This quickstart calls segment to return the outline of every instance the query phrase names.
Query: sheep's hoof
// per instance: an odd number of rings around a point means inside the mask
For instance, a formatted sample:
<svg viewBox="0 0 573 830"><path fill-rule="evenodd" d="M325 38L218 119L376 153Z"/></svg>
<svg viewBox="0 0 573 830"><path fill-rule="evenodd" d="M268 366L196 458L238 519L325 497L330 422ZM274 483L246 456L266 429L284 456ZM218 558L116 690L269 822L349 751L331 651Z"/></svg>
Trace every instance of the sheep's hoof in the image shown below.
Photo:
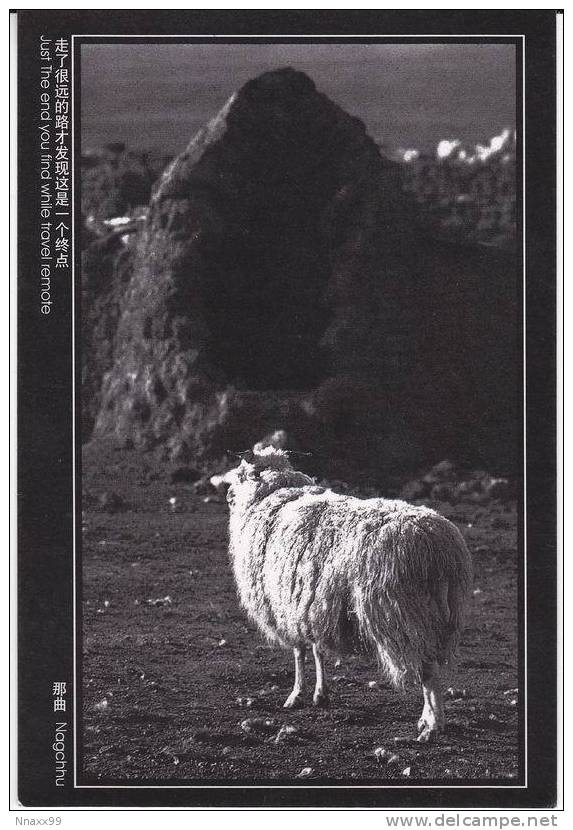
<svg viewBox="0 0 573 830"><path fill-rule="evenodd" d="M417 740L418 742L423 743L433 742L439 734L439 730L435 727L426 726L419 734Z"/></svg>
<svg viewBox="0 0 573 830"><path fill-rule="evenodd" d="M435 740L439 733L443 731L444 724L440 719L428 718L426 716L422 715L417 724L418 736L417 741L421 743L427 743Z"/></svg>
<svg viewBox="0 0 573 830"><path fill-rule="evenodd" d="M313 706L321 708L328 708L330 704L330 700L328 694L325 692L318 694L313 695Z"/></svg>
<svg viewBox="0 0 573 830"><path fill-rule="evenodd" d="M300 693L296 693L292 692L283 704L283 708L291 709L296 708L301 708L303 705L302 696Z"/></svg>

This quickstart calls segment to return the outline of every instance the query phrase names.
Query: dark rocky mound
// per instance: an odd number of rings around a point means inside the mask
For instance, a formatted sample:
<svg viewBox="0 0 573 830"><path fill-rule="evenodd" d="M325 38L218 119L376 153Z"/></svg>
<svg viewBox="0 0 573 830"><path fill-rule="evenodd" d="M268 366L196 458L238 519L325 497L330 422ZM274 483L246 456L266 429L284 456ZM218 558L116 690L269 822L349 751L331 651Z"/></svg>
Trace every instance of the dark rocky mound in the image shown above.
<svg viewBox="0 0 573 830"><path fill-rule="evenodd" d="M514 429L516 330L515 267L508 256L428 245L417 228L411 206L402 192L399 167L381 156L361 123L318 92L307 75L287 69L268 73L246 84L165 172L153 191L148 217L137 241L131 273L118 303L111 301L118 321L113 338L113 355L93 359L106 368L94 435L111 435L145 448L163 446L172 457L209 462L231 449L244 449L270 431L283 427L302 447L344 467L383 471L453 454L470 454L496 443L506 447Z"/></svg>
<svg viewBox="0 0 573 830"><path fill-rule="evenodd" d="M84 439L91 435L101 404L101 389L104 373L110 369L114 360L115 337L119 319L121 301L132 272L132 261L130 253L117 234L97 236L84 227L82 245L81 290L81 319L82 341L81 368L82 394L82 415L81 432Z"/></svg>

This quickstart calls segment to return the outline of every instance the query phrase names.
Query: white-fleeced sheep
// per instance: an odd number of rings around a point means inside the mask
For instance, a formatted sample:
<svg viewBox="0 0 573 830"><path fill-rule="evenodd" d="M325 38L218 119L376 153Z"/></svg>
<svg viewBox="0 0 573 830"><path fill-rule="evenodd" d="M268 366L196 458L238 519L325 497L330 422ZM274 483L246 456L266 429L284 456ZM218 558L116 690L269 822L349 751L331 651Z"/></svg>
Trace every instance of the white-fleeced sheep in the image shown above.
<svg viewBox="0 0 573 830"><path fill-rule="evenodd" d="M296 683L284 707L300 706L304 685L305 649L312 647L316 668L315 705L327 705L328 699L322 653L347 654L373 648L389 678L398 688L413 680L421 682L425 704L418 725L419 741L428 741L444 727L444 713L438 668L452 657L461 631L463 611L471 584L471 563L468 549L457 527L433 510L401 501L378 498L366 500L340 495L315 484L310 477L293 469L286 452L269 447L244 459L228 476L231 483L227 496L230 507L230 554L240 600L251 619L271 642L294 650Z"/></svg>

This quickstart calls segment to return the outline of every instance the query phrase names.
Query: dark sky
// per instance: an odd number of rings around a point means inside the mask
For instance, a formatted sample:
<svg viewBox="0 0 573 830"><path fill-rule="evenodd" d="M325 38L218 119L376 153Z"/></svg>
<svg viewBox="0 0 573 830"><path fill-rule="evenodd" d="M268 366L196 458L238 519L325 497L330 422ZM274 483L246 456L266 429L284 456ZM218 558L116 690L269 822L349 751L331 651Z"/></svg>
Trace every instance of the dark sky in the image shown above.
<svg viewBox="0 0 573 830"><path fill-rule="evenodd" d="M347 111L363 120L371 136L392 148L397 146L429 148L443 138L458 138L471 143L485 140L515 123L515 50L513 45L432 45L415 42L405 45L247 44L82 45L82 134L84 146L96 146L111 141L125 141L131 148L177 152L185 147L190 137L220 109L232 92L249 79L274 67L289 66L308 72L318 87Z"/></svg>

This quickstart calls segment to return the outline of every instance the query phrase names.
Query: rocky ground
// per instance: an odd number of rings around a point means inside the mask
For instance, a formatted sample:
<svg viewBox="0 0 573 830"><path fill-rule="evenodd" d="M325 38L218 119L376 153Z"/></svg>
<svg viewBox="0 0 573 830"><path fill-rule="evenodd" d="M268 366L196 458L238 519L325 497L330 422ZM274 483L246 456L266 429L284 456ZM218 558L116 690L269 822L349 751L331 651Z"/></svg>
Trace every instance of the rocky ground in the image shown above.
<svg viewBox="0 0 573 830"><path fill-rule="evenodd" d="M415 725L422 706L418 689L402 695L392 690L378 674L375 663L351 658L327 666L331 687L330 709L282 710L282 703L292 686L291 656L268 646L250 625L238 605L226 549L227 507L217 495L196 492L193 470L174 471L132 451L91 444L84 452L83 613L83 663L82 780L97 783L144 783L149 781L183 783L370 783L514 781L518 778L519 703L517 662L518 594L517 510L510 484L483 474L462 474L446 464L406 485L403 494L440 510L460 527L473 555L475 575L470 612L457 663L445 677L448 731L433 744L421 745L415 741Z"/></svg>

